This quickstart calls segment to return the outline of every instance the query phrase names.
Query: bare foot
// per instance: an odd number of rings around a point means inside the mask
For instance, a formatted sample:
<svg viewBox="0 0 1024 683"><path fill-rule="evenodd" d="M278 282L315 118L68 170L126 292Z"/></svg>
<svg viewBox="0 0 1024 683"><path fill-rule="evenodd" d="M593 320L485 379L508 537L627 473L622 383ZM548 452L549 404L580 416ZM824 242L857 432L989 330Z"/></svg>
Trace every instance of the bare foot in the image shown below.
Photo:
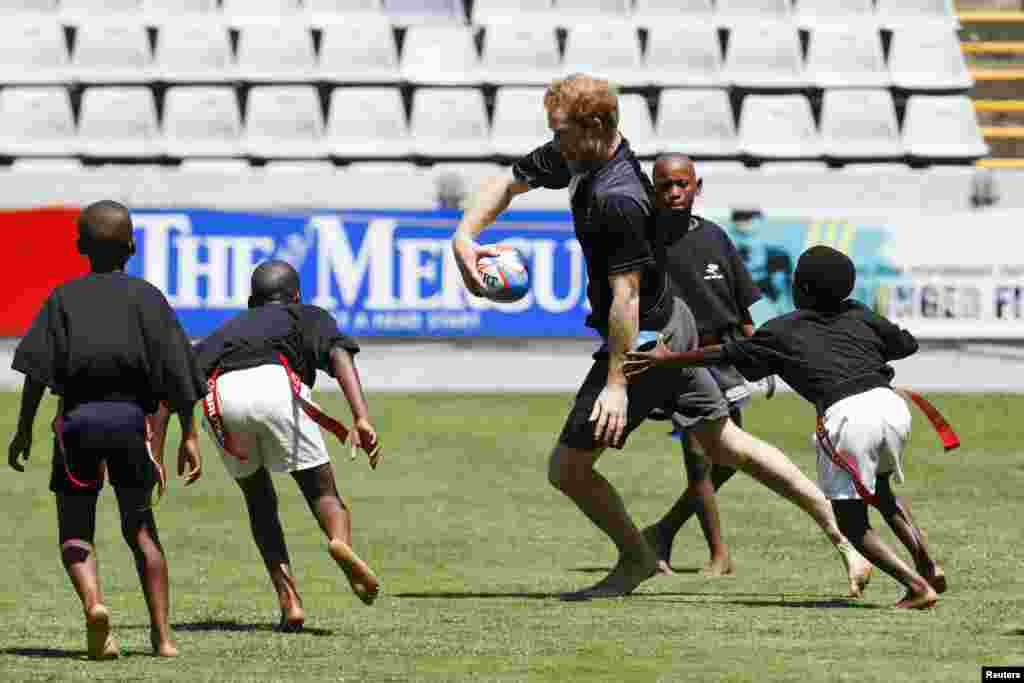
<svg viewBox="0 0 1024 683"><path fill-rule="evenodd" d="M720 577L730 575L734 572L734 567L728 550L724 550L719 556L712 557L702 570L702 574L709 577Z"/></svg>
<svg viewBox="0 0 1024 683"><path fill-rule="evenodd" d="M89 659L100 660L116 659L120 654L118 646L111 633L111 620L109 611L103 604L97 604L86 612L87 642L87 651Z"/></svg>
<svg viewBox="0 0 1024 683"><path fill-rule="evenodd" d="M177 657L179 653L177 648L173 641L168 637L161 637L156 631L151 629L150 637L154 656L161 657Z"/></svg>
<svg viewBox="0 0 1024 683"><path fill-rule="evenodd" d="M946 592L948 586L945 573L943 568L939 563L932 562L930 567L926 567L924 571L918 570L921 575L938 594Z"/></svg>
<svg viewBox="0 0 1024 683"><path fill-rule="evenodd" d="M277 628L278 632L291 633L296 633L301 631L304 626L304 609L296 603L286 608L282 608L281 618Z"/></svg>
<svg viewBox="0 0 1024 683"><path fill-rule="evenodd" d="M939 597L933 588L925 583L923 587L916 589L912 587L907 593L902 600L894 606L898 609L929 609L935 606Z"/></svg>
<svg viewBox="0 0 1024 683"><path fill-rule="evenodd" d="M849 586L849 596L859 598L863 596L865 588L869 584L873 566L868 560L864 558L848 540L839 543L836 547L847 570Z"/></svg>
<svg viewBox="0 0 1024 683"><path fill-rule="evenodd" d="M671 542L662 534L658 525L654 524L643 529L642 535L650 547L654 552L657 558L656 573L664 575L672 575L674 572L670 564Z"/></svg>
<svg viewBox="0 0 1024 683"><path fill-rule="evenodd" d="M346 543L339 539L331 539L328 544L329 553L345 574L354 593L363 603L369 605L373 603L379 592L379 581L370 568Z"/></svg>
<svg viewBox="0 0 1024 683"><path fill-rule="evenodd" d="M579 601L602 598L622 597L630 594L643 582L655 575L658 563L653 553L637 559L621 557L608 576L592 586L582 590L561 595L562 599L568 601Z"/></svg>

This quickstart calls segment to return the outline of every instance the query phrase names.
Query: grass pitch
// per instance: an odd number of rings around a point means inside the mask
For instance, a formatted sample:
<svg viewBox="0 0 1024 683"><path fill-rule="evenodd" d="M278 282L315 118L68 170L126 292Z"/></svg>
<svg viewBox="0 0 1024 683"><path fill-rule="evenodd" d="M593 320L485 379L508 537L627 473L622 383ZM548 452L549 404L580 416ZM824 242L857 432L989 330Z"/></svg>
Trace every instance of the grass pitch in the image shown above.
<svg viewBox="0 0 1024 683"><path fill-rule="evenodd" d="M52 495L46 490L51 450L46 432L56 402L48 398L37 420L35 450L26 475L4 468L0 545L8 559L0 594L0 679L17 680L363 681L858 681L977 681L982 665L1024 664L1024 588L1020 574L1023 396L932 396L963 437L963 449L946 456L919 413L905 461L908 483L902 488L949 577L950 590L929 614L890 610L903 591L894 581L877 572L865 600L841 600L845 581L835 553L805 515L741 475L727 484L720 499L724 531L738 569L734 577L709 580L696 573L707 557L695 520L680 534L673 557L680 574L648 582L631 598L563 604L553 595L600 579L613 560L613 548L568 501L546 484L545 461L571 397L432 395L372 395L371 406L388 453L376 473L333 443L339 488L353 502L356 547L382 577L383 594L372 608L359 603L326 553L325 543L290 477L275 477L293 563L308 612L306 633L275 634L276 602L249 531L242 498L204 435L205 476L189 490L175 481L157 515L172 574L172 621L182 657L170 662L149 656L146 610L109 490L101 496L98 542L101 573L124 657L113 663L86 662L82 613L58 559ZM600 468L619 487L638 523L651 522L672 502L684 483L679 452L664 423L651 423L634 434L626 451L606 453ZM746 414L751 431L783 448L813 478L812 409L790 394L756 403ZM0 394L5 447L16 420L17 394ZM340 394L319 396L333 415L348 415Z"/></svg>

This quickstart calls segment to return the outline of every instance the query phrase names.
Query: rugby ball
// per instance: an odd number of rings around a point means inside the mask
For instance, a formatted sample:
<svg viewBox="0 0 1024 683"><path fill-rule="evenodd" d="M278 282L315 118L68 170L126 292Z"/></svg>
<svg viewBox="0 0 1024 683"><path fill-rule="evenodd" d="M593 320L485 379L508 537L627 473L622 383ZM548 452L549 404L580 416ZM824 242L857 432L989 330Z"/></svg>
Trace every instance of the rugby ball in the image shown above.
<svg viewBox="0 0 1024 683"><path fill-rule="evenodd" d="M517 301L526 296L530 288L530 276L525 257L517 248L504 245L487 245L501 253L497 256L483 256L478 261L478 270L484 285L484 296L494 301L507 303Z"/></svg>

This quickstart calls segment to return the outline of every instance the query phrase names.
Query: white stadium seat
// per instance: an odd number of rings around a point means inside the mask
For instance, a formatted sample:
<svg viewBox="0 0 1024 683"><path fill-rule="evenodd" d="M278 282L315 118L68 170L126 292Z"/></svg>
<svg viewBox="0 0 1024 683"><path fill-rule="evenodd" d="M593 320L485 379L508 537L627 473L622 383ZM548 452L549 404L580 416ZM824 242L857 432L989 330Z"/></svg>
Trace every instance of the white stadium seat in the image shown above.
<svg viewBox="0 0 1024 683"><path fill-rule="evenodd" d="M171 156L186 157L192 156L225 157L241 154L241 121L235 89L225 86L208 87L172 87L166 91L164 107L164 143L166 152Z"/></svg>
<svg viewBox="0 0 1024 683"><path fill-rule="evenodd" d="M712 24L714 11L711 0L637 0L633 13L633 20L636 25L647 28L685 26L691 25L695 22Z"/></svg>
<svg viewBox="0 0 1024 683"><path fill-rule="evenodd" d="M515 23L504 25L495 25L487 28L484 37L481 67L481 78L486 82L499 84L546 85L561 74L561 58L559 54L555 30L551 25L542 23L537 24Z"/></svg>
<svg viewBox="0 0 1024 683"><path fill-rule="evenodd" d="M68 90L63 87L8 87L0 91L0 155L48 155L65 156L76 152L76 132Z"/></svg>
<svg viewBox="0 0 1024 683"><path fill-rule="evenodd" d="M81 160L74 158L60 157L44 158L31 158L23 157L14 159L11 164L11 170L22 172L39 172L43 173L58 172L75 172L81 170L83 167Z"/></svg>
<svg viewBox="0 0 1024 683"><path fill-rule="evenodd" d="M320 51L318 78L324 80L341 83L393 83L400 80L398 55L391 26L386 17L369 15L359 16L343 23L324 26Z"/></svg>
<svg viewBox="0 0 1024 683"><path fill-rule="evenodd" d="M61 19L66 22L74 24L84 25L96 19L108 19L116 17L124 19L138 19L138 15L143 11L143 0L61 0L59 5Z"/></svg>
<svg viewBox="0 0 1024 683"><path fill-rule="evenodd" d="M492 25L496 27L528 24L533 26L546 24L551 26L555 16L552 10L552 0L476 0L473 6L473 24L488 26Z"/></svg>
<svg viewBox="0 0 1024 683"><path fill-rule="evenodd" d="M199 22L192 23L169 23L160 28L157 40L155 68L158 79L174 82L219 82L234 79L237 72L231 49L228 31L224 26L213 22Z"/></svg>
<svg viewBox="0 0 1024 683"><path fill-rule="evenodd" d="M405 26L442 23L447 24L453 23L464 24L466 19L465 9L462 0L384 0L384 9L393 24Z"/></svg>
<svg viewBox="0 0 1024 683"><path fill-rule="evenodd" d="M944 25L948 28L958 25L952 0L877 0L876 15L881 25L887 28L913 28L927 22L932 22Z"/></svg>
<svg viewBox="0 0 1024 683"><path fill-rule="evenodd" d="M890 49L889 64L893 84L899 87L916 90L929 89L967 89L973 86L973 79L966 65L957 35L951 28L941 25L932 24L914 27L909 27L894 31Z"/></svg>
<svg viewBox="0 0 1024 683"><path fill-rule="evenodd" d="M663 152L681 152L694 156L726 157L738 154L738 143L734 118L727 91L720 89L664 89L660 98L657 129L658 151Z"/></svg>
<svg viewBox="0 0 1024 683"><path fill-rule="evenodd" d="M978 125L975 111L970 99L965 96L939 96L913 95L908 100L903 125L903 140L908 151L912 156L924 158L975 158L985 156L989 151Z"/></svg>
<svg viewBox="0 0 1024 683"><path fill-rule="evenodd" d="M510 157L518 157L551 139L552 134L548 126L546 111L543 105L545 87L503 87L498 90L495 99L494 115L491 133L494 149L497 154Z"/></svg>
<svg viewBox="0 0 1024 683"><path fill-rule="evenodd" d="M161 137L157 121L156 105L152 91L146 86L130 86L126 87L92 87L85 90L82 97L79 124L79 138L82 151L85 155L99 157L148 157L161 155Z"/></svg>
<svg viewBox="0 0 1024 683"><path fill-rule="evenodd" d="M732 26L749 22L772 21L789 21L792 15L791 11L790 0L717 0L716 22Z"/></svg>
<svg viewBox="0 0 1024 683"><path fill-rule="evenodd" d="M599 24L609 21L623 21L629 19L631 11L631 0L554 0L554 11L560 24L570 28L580 24L591 23Z"/></svg>
<svg viewBox="0 0 1024 683"><path fill-rule="evenodd" d="M106 21L86 21L77 28L74 51L72 55L71 73L73 80L90 83L133 83L144 82L154 79L153 59L146 27L140 23L131 23L110 20Z"/></svg>
<svg viewBox="0 0 1024 683"><path fill-rule="evenodd" d="M462 26L424 26L410 26L406 33L403 50L401 71L404 79L417 84L446 85L466 85L479 83L481 79L479 60L473 38L473 28Z"/></svg>
<svg viewBox="0 0 1024 683"><path fill-rule="evenodd" d="M477 157L490 156L492 151L483 95L480 90L465 88L461 89L421 88L414 93L411 121L414 153L425 156L452 157Z"/></svg>
<svg viewBox="0 0 1024 683"><path fill-rule="evenodd" d="M562 69L563 73L573 73L582 72L606 79L616 84L627 86L645 85L648 78L643 67L639 39L635 27L627 22L606 22L601 24L586 24L574 25L569 29Z"/></svg>
<svg viewBox="0 0 1024 683"><path fill-rule="evenodd" d="M219 6L217 0L144 0L143 11L145 21L150 24L161 27L177 22L214 21L220 18Z"/></svg>
<svg viewBox="0 0 1024 683"><path fill-rule="evenodd" d="M58 4L57 0L9 0L0 4L0 16L14 15L37 16L52 16L56 14L58 8Z"/></svg>
<svg viewBox="0 0 1024 683"><path fill-rule="evenodd" d="M365 17L383 17L383 0L305 0L311 24L315 26L327 26Z"/></svg>
<svg viewBox="0 0 1024 683"><path fill-rule="evenodd" d="M730 33L723 71L723 80L741 87L770 87L789 88L800 87L806 84L799 38L796 28L790 23L768 21L741 24L734 26Z"/></svg>
<svg viewBox="0 0 1024 683"><path fill-rule="evenodd" d="M651 114L646 99L642 94L619 94L619 111L620 117L619 128L623 136L627 138L634 153L640 156L648 156L657 153L657 144Z"/></svg>
<svg viewBox="0 0 1024 683"><path fill-rule="evenodd" d="M717 31L712 25L696 22L692 23L665 23L649 28L645 64L645 71L650 83L657 86L713 87L722 83L722 55Z"/></svg>
<svg viewBox="0 0 1024 683"><path fill-rule="evenodd" d="M225 20L235 25L240 25L256 23L276 23L284 19L295 19L301 17L303 8L300 0L223 0L222 10Z"/></svg>
<svg viewBox="0 0 1024 683"><path fill-rule="evenodd" d="M331 154L343 157L385 158L406 157L412 153L411 141L400 91L396 88L356 88L343 87L334 89L331 95L327 141Z"/></svg>
<svg viewBox="0 0 1024 683"><path fill-rule="evenodd" d="M743 102L740 116L739 133L741 151L752 156L767 159L796 159L822 156L821 141L815 125L809 101L802 95L748 95Z"/></svg>
<svg viewBox="0 0 1024 683"><path fill-rule="evenodd" d="M244 80L254 82L297 82L308 81L313 77L316 60L311 29L306 24L293 21L283 21L275 23L245 25L241 28L237 53L237 65L239 77Z"/></svg>
<svg viewBox="0 0 1024 683"><path fill-rule="evenodd" d="M249 93L242 146L252 156L271 158L320 158L328 155L324 137L324 125L318 96L315 87L310 85L290 86L254 86Z"/></svg>
<svg viewBox="0 0 1024 683"><path fill-rule="evenodd" d="M828 88L855 87L885 87L891 84L891 77L884 58L880 34L876 27L855 22L845 25L819 25L811 30L805 73L808 80L815 85Z"/></svg>
<svg viewBox="0 0 1024 683"><path fill-rule="evenodd" d="M824 154L829 157L842 158L890 158L901 157L905 154L898 125L892 96L888 90L862 89L844 89L840 90L828 90L824 93L821 117L821 131Z"/></svg>
<svg viewBox="0 0 1024 683"><path fill-rule="evenodd" d="M266 173L287 175L288 174L331 174L335 173L336 169L335 165L329 160L289 160L285 161L268 161L263 168Z"/></svg>
<svg viewBox="0 0 1024 683"><path fill-rule="evenodd" d="M797 0L795 17L798 24L805 27L814 27L820 25L848 26L852 23L866 23L874 25L876 21L873 0Z"/></svg>
<svg viewBox="0 0 1024 683"><path fill-rule="evenodd" d="M0 22L0 82L17 84L26 83L54 83L68 81L69 55L62 27L57 22L23 20L19 19Z"/></svg>
<svg viewBox="0 0 1024 683"><path fill-rule="evenodd" d="M218 159L196 158L187 158L182 160L178 167L180 171L184 172L207 173L216 173L231 174L248 172L252 167L247 159Z"/></svg>

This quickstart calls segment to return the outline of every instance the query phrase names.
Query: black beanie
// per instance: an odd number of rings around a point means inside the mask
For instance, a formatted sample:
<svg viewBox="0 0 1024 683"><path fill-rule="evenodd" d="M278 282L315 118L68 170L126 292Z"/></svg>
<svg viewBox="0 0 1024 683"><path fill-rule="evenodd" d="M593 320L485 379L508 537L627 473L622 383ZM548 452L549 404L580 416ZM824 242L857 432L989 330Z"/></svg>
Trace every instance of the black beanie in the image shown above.
<svg viewBox="0 0 1024 683"><path fill-rule="evenodd" d="M805 251L799 258L795 273L795 284L810 295L820 306L833 307L849 297L853 289L855 281L855 269L852 261L845 254L828 246L816 245Z"/></svg>

